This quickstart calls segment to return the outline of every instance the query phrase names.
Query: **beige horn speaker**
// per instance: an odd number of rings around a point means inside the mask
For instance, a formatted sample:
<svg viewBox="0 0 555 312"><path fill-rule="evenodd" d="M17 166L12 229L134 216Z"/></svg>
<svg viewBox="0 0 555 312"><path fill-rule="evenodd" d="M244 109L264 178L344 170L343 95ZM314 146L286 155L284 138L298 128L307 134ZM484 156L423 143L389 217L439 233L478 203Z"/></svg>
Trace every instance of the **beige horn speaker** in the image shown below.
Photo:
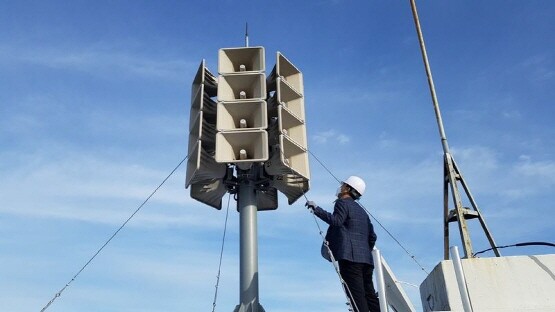
<svg viewBox="0 0 555 312"><path fill-rule="evenodd" d="M190 193L192 198L205 204L215 208L221 211L222 205L222 197L226 194L227 190L224 184L222 179L211 179L209 180L204 180L194 184L191 187Z"/></svg>
<svg viewBox="0 0 555 312"><path fill-rule="evenodd" d="M267 132L263 130L250 130L246 131L220 132L216 134L216 151L215 158L217 163L227 163L242 164L243 167L248 166L255 162L265 162L268 158L268 141Z"/></svg>
<svg viewBox="0 0 555 312"><path fill-rule="evenodd" d="M266 98L266 90L265 77L263 73L241 73L235 74L220 75L218 78L218 82L217 99L219 102L226 101L251 100L262 100Z"/></svg>
<svg viewBox="0 0 555 312"><path fill-rule="evenodd" d="M238 48L224 48L219 50L218 57L218 71L220 75L244 72L265 72L265 64L264 47L240 47Z"/></svg>
<svg viewBox="0 0 555 312"><path fill-rule="evenodd" d="M202 146L203 142L199 139L193 146L189 154L189 157L187 162L186 181L186 188L193 184L206 180L215 179L220 179L224 177L226 173L226 165L216 162L213 155L205 151Z"/></svg>
<svg viewBox="0 0 555 312"><path fill-rule="evenodd" d="M261 100L255 101L227 102L219 102L217 106L217 120L216 127L218 131L237 131L252 130L265 129L268 127L267 114L267 106L265 101Z"/></svg>
<svg viewBox="0 0 555 312"><path fill-rule="evenodd" d="M297 67L293 64L281 53L277 51L276 56L276 64L267 79L267 91L269 92L276 91L276 82L277 78L281 78L291 87L301 94L304 94L303 78L302 74Z"/></svg>

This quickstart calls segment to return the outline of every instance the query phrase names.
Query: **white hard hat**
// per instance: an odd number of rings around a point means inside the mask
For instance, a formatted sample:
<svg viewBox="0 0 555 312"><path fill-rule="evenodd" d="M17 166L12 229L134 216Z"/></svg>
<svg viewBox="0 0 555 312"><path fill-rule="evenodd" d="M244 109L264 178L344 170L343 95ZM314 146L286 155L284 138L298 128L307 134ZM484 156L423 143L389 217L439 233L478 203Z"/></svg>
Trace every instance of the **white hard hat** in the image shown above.
<svg viewBox="0 0 555 312"><path fill-rule="evenodd" d="M357 176L351 176L342 182L348 185L357 191L360 195L361 196L364 194L366 186L364 180Z"/></svg>

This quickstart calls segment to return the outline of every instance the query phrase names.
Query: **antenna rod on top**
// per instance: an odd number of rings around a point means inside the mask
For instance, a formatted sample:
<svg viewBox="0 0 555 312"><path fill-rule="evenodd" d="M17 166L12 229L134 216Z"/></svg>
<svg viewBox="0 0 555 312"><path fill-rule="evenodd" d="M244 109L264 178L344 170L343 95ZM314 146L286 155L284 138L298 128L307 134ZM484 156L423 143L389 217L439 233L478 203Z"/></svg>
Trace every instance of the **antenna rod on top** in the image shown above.
<svg viewBox="0 0 555 312"><path fill-rule="evenodd" d="M245 46L248 47L249 47L248 31L248 22L246 22L245 33Z"/></svg>

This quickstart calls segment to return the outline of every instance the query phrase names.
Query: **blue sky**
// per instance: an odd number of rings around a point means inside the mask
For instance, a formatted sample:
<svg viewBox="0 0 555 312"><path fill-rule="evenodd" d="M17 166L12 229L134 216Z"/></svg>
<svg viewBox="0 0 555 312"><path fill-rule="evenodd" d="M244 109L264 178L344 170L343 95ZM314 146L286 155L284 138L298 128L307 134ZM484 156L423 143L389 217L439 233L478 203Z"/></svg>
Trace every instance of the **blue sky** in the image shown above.
<svg viewBox="0 0 555 312"><path fill-rule="evenodd" d="M38 311L62 288L187 153L190 87L199 62L205 58L209 69L216 74L218 48L243 46L245 21L249 23L250 46L265 46L267 69L273 67L275 51L281 51L303 71L309 147L339 178L355 174L367 179L368 191L361 203L430 271L442 258L442 151L408 1L321 1L281 1L269 4L252 1L70 1L1 1L0 6L0 301L1 311ZM555 80L554 1L419 1L419 11L450 147L499 245L533 241L555 241L555 171L554 116ZM185 170L183 165L51 307L48 311L211 311L225 214L192 200L184 188ZM331 265L319 256L320 237L313 219L300 202L290 206L281 197L279 210L259 214L260 301L267 311L341 311L346 308L339 284ZM231 311L238 302L238 214L232 201L216 311ZM419 286L426 275L377 224L378 246L399 280ZM307 197L330 210L337 185L334 179L311 157L312 188ZM471 229L475 251L489 247L478 226L472 222ZM505 255L554 253L550 248L503 249ZM419 311L418 289L405 286ZM452 228L453 244L459 243L456 229Z"/></svg>

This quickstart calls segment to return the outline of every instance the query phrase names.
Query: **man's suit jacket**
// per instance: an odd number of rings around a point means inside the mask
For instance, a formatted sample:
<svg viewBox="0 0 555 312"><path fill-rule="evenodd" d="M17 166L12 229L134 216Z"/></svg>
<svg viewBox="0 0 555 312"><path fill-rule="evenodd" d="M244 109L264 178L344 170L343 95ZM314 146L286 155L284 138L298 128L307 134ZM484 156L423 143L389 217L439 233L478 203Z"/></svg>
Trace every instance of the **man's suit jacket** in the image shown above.
<svg viewBox="0 0 555 312"><path fill-rule="evenodd" d="M373 261L371 252L375 244L377 237L374 231L373 226L368 215L365 211L356 201L351 198L339 199L335 202L333 214L326 211L319 207L314 208L315 215L330 225L326 235L326 240L329 242L330 248L336 260L347 260L352 262L373 264Z"/></svg>

